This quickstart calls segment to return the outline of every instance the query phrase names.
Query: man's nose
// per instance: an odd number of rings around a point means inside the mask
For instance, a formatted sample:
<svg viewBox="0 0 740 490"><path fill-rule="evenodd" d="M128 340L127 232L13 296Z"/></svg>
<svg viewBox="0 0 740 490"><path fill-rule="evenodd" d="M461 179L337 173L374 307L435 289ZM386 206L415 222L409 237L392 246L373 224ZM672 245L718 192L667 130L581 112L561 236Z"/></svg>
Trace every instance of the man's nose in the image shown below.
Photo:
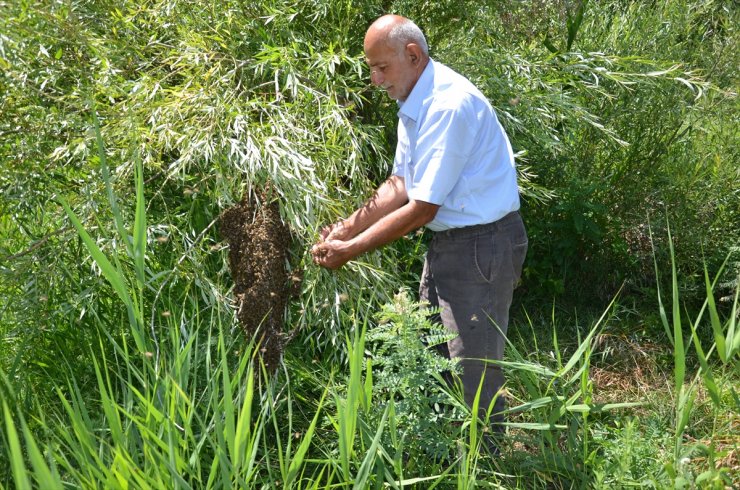
<svg viewBox="0 0 740 490"><path fill-rule="evenodd" d="M384 78L382 74L378 71L374 70L372 70L370 76L371 74L371 82L373 85L380 86L384 82Z"/></svg>

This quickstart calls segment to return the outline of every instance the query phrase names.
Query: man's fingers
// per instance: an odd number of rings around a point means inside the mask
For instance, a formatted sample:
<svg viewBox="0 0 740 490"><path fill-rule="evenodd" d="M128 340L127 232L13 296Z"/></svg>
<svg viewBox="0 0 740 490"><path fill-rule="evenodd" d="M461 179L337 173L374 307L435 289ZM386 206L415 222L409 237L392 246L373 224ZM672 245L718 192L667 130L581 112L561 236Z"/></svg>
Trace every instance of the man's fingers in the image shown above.
<svg viewBox="0 0 740 490"><path fill-rule="evenodd" d="M318 263L319 259L320 259L326 256L328 252L327 248L322 243L314 245L311 249L311 253L314 259L314 262Z"/></svg>
<svg viewBox="0 0 740 490"><path fill-rule="evenodd" d="M341 241L330 239L313 245L310 251L315 264L334 270L342 266L347 260L342 258L342 255L337 247L341 245Z"/></svg>
<svg viewBox="0 0 740 490"><path fill-rule="evenodd" d="M337 228L337 224L333 224L325 226L321 229L320 234L321 237L323 241L326 241L330 237L334 235Z"/></svg>
<svg viewBox="0 0 740 490"><path fill-rule="evenodd" d="M326 226L321 229L319 234L322 242L340 238L342 237L342 232L344 231L344 227L343 221Z"/></svg>

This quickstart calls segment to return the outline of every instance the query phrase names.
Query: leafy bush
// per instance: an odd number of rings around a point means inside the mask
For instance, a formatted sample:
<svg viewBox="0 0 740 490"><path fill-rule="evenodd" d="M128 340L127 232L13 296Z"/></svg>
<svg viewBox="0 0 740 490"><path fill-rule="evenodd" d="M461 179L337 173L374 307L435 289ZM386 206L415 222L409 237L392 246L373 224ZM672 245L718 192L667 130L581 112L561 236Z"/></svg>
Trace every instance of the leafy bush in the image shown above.
<svg viewBox="0 0 740 490"><path fill-rule="evenodd" d="M372 364L373 380L373 410L378 418L387 407L388 402L393 402L394 416L393 422L384 438L386 445L416 456L414 461L424 456L439 461L449 458L456 447L459 430L449 433L455 421L461 426L465 413L470 414L463 401L451 397L443 375L447 373L450 378L459 371L457 363L438 354L435 347L453 337L441 325L431 322L430 317L433 312L411 301L408 291L400 291L393 302L386 304L378 314L378 324L367 333L369 355L368 362Z"/></svg>

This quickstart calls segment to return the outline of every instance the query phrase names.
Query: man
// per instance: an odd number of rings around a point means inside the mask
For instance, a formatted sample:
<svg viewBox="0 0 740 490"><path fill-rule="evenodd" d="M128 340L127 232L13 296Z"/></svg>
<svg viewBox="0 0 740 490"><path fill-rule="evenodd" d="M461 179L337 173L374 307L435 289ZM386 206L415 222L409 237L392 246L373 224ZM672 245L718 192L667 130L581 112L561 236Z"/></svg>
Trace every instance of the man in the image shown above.
<svg viewBox="0 0 740 490"><path fill-rule="evenodd" d="M441 308L441 320L447 329L459 335L447 344L448 355L461 360L464 397L471 406L483 376L479 416L483 416L495 398L493 422L501 422L504 399L497 394L504 381L501 369L485 361L502 359L513 291L518 282L527 248L527 236L518 210L520 204L511 145L488 101L467 79L429 57L427 43L420 29L409 19L387 14L375 21L366 33L364 49L373 84L382 88L399 104L398 140L392 176L380 186L372 197L349 217L323 229L320 242L311 249L315 263L334 270L361 254L390 242L422 226L428 226L434 233L426 258L420 286L421 299Z"/></svg>

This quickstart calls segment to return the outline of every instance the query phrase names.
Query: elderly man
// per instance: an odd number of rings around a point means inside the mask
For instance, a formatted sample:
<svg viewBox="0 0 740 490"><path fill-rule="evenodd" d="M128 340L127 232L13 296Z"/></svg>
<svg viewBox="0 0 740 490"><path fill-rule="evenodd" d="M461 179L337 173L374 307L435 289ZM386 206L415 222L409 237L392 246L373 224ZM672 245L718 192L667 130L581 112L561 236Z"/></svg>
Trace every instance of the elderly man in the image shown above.
<svg viewBox="0 0 740 490"><path fill-rule="evenodd" d="M479 415L483 417L492 402L494 430L503 418L504 399L497 393L505 380L500 368L485 361L502 359L513 291L519 279L527 248L527 235L518 211L520 204L512 149L491 105L478 89L461 75L429 57L427 43L421 30L409 19L387 14L376 20L365 34L364 49L373 84L383 89L399 106L398 139L392 175L367 202L349 217L323 229L320 242L312 248L314 262L334 270L361 254L390 242L422 226L434 232L426 258L420 286L421 299L441 308L441 320L445 327L459 335L447 344L448 355L461 360L464 395L467 403L472 405L482 378Z"/></svg>

